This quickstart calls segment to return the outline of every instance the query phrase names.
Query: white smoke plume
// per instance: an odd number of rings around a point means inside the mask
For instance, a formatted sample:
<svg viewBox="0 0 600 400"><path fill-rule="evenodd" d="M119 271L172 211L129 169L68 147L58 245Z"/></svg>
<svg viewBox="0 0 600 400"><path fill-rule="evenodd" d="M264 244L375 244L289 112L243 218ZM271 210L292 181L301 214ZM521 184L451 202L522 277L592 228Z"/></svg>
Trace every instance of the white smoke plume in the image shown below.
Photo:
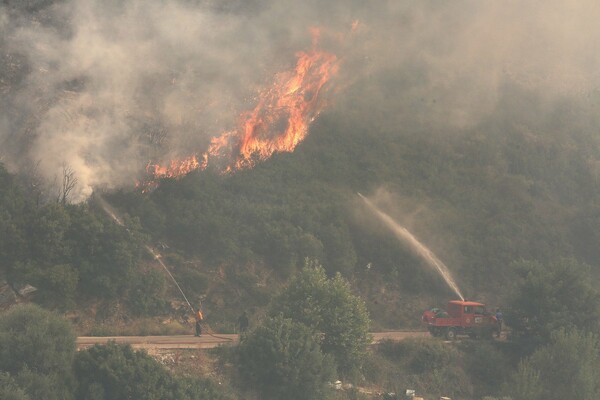
<svg viewBox="0 0 600 400"><path fill-rule="evenodd" d="M0 9L0 160L15 172L38 164L38 171L49 182L57 178L66 164L75 171L79 184L71 200L84 200L95 187L114 188L133 184L150 159L161 161L205 151L210 138L232 128L241 112L253 107L257 91L269 84L272 75L293 65L295 52L310 47L309 27L322 26L329 34L324 46L333 46L342 60L340 83L349 93L338 92L337 108L375 119L385 126L418 126L423 130L443 127L466 129L497 110L498 100L507 85L516 85L537 94L545 100L568 97L585 97L598 91L600 83L600 3L593 1L432 1L407 2L394 0L368 1L203 1L181 0L159 1L42 0L25 2L5 1ZM353 38L347 36L354 25Z"/></svg>

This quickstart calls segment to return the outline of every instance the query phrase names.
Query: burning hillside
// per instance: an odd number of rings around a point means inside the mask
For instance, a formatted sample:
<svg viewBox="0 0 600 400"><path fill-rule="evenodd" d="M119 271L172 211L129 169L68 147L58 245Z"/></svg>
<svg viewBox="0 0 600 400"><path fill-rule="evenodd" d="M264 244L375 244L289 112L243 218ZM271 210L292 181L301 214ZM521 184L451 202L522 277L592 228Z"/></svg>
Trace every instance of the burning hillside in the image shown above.
<svg viewBox="0 0 600 400"><path fill-rule="evenodd" d="M257 96L257 103L254 109L241 114L236 128L211 139L209 149L200 156L196 153L182 160L172 160L166 165L148 163L147 170L149 177L146 183L142 185L145 189L155 186L158 179L180 177L194 170L207 168L211 160L221 160L219 169L225 173L253 167L256 162L267 159L275 152L291 152L307 136L310 123L314 120L327 104L324 94L330 87L326 85L338 72L338 58L334 54L317 49L318 30L313 32L315 39L311 50L298 52L295 66L292 70L281 72L275 75L274 82Z"/></svg>

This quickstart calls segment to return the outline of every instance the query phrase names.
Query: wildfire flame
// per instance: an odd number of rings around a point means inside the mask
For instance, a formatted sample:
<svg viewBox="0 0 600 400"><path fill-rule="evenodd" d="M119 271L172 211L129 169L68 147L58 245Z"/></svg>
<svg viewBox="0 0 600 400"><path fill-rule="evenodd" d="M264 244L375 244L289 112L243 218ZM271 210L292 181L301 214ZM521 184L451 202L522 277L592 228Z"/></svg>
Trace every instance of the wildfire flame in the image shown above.
<svg viewBox="0 0 600 400"><path fill-rule="evenodd" d="M339 71L338 60L334 54L317 50L319 30L313 29L313 49L296 53L297 61L294 70L276 73L274 83L258 95L257 106L251 111L245 112L241 115L237 128L212 138L208 150L200 156L195 154L185 159L172 161L166 166L149 163L146 169L151 179L144 187L153 187L158 179L180 177L194 170L207 168L211 159L227 159L226 165L221 171L225 173L253 167L257 161L265 160L275 152L291 152L307 135L310 124L327 105L322 92L327 89L326 84Z"/></svg>

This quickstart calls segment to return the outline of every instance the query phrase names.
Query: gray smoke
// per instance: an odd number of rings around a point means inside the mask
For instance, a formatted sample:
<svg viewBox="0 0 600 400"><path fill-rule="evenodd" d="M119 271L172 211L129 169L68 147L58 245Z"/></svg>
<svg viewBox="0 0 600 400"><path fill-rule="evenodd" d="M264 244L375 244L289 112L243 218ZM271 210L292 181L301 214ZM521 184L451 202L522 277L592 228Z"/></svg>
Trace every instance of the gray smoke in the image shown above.
<svg viewBox="0 0 600 400"><path fill-rule="evenodd" d="M112 188L131 185L142 174L149 159L160 161L205 151L209 140L234 126L240 113L254 106L255 93L269 84L274 73L293 67L296 52L310 47L309 27L324 27L322 45L343 59L335 104L339 112L359 113L361 119L372 119L390 129L468 129L497 110L499 98L506 84L515 85L540 95L545 101L562 98L585 98L596 92L600 83L600 3L593 1L417 1L259 1L131 0L127 1L67 0L45 6L50 1L26 2L40 5L37 10L25 10L21 2L6 1L0 10L0 160L15 172L35 166L47 183L57 179L66 164L75 171L79 184L71 200L82 201L97 187Z"/></svg>

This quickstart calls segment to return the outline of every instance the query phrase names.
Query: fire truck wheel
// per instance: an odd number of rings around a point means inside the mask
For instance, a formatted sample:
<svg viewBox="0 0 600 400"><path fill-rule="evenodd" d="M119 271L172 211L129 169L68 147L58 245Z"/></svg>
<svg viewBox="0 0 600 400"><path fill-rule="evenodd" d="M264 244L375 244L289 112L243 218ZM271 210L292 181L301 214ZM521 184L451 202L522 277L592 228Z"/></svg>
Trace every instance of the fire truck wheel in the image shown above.
<svg viewBox="0 0 600 400"><path fill-rule="evenodd" d="M448 328L445 335L447 340L455 340L456 338L456 332L454 328Z"/></svg>

